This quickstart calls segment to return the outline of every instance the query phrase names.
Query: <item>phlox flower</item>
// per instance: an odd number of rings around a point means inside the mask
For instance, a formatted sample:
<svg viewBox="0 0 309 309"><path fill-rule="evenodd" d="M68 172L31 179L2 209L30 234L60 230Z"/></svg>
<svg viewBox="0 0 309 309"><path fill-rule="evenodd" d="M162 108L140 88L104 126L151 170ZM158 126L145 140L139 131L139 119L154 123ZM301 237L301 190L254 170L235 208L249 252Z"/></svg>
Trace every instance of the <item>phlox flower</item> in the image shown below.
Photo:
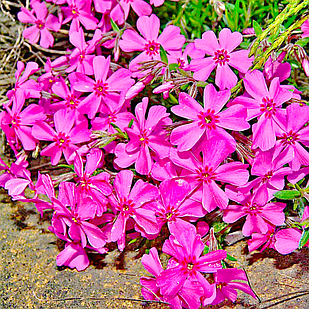
<svg viewBox="0 0 309 309"><path fill-rule="evenodd" d="M308 19L302 24L301 29L303 31L302 36L303 38L308 37L309 37L309 21Z"/></svg>
<svg viewBox="0 0 309 309"><path fill-rule="evenodd" d="M203 100L204 102L204 107L186 93L182 92L179 95L179 105L173 106L171 110L175 114L191 121L187 124L178 126L172 132L170 137L171 143L178 146L177 149L180 151L184 151L189 150L199 143L214 136L217 138L226 140L235 147L236 143L233 137L223 129L226 129L240 131L250 128L249 123L245 120L247 116L246 109L240 106L241 105L231 107L221 111L224 106L230 98L230 91L226 90L217 92L214 86L210 84L205 87Z"/></svg>
<svg viewBox="0 0 309 309"><path fill-rule="evenodd" d="M217 207L224 210L228 204L228 197L224 191L220 187L217 182L233 184L237 186L243 185L247 183L249 177L249 173L246 169L247 165L237 162L232 162L220 165L223 161L231 152L226 142L220 140L212 139L206 143L202 149L202 157L191 152L178 152L174 149L171 150L171 155L170 157L173 163L185 169L179 178L185 179L190 185L192 190L196 193L191 197L201 202L205 208L209 213Z"/></svg>
<svg viewBox="0 0 309 309"><path fill-rule="evenodd" d="M237 290L240 290L251 296L256 299L256 295L253 292L248 284L246 283L248 280L246 275L244 271L236 268L229 269L218 269L214 276L215 283L216 287L216 297L210 304L215 305L220 303L226 299L228 299L233 302L235 302L237 298ZM233 280L240 280L245 282L239 282Z"/></svg>
<svg viewBox="0 0 309 309"><path fill-rule="evenodd" d="M50 31L58 32L61 26L61 24L58 19L58 18L51 14L49 14L45 3L44 2L32 1L31 5L33 9L32 11L22 7L20 12L18 14L18 19L23 23L29 23L34 25L30 27L25 29L23 32L24 37L29 40L30 43L36 43L40 40L40 45L45 48L53 47L54 42L54 38Z"/></svg>
<svg viewBox="0 0 309 309"><path fill-rule="evenodd" d="M282 62L286 54L286 52L281 52L281 53L275 60L274 58L270 56L265 63L263 73L266 79L267 83L272 82L270 81L276 77L280 78L279 79L279 83L285 80L290 77L291 71L291 67L290 63L287 62L283 63Z"/></svg>
<svg viewBox="0 0 309 309"><path fill-rule="evenodd" d="M160 195L160 199L158 199L158 203L156 213L158 225L161 227L166 223L168 223L168 226L175 225L180 231L186 219L186 221L190 220L194 221L204 216L206 212L202 206L202 204L186 197L191 192L191 188L189 184L183 179L169 179L171 180L166 180L161 183L159 189Z"/></svg>
<svg viewBox="0 0 309 309"><path fill-rule="evenodd" d="M293 149L285 148L281 153L275 147L270 150L265 152L257 151L252 167L251 171L251 175L259 176L247 184L237 189L241 192L247 192L252 189L255 191L258 190L264 190L266 195L267 193L270 199L275 192L283 189L285 184L284 177L292 172L291 167L285 167L283 166L293 159Z"/></svg>
<svg viewBox="0 0 309 309"><path fill-rule="evenodd" d="M10 143L15 145L17 149L20 148L20 142L25 150L34 150L37 144L37 140L32 133L32 126L36 124L45 120L46 116L42 107L35 104L31 104L23 109L25 102L25 92L17 92L13 98L12 108L6 107L6 112L2 112L0 115L0 126L5 133L7 138Z"/></svg>
<svg viewBox="0 0 309 309"><path fill-rule="evenodd" d="M131 29L125 30L119 43L122 50L126 52L143 51L138 56L131 61L129 67L131 71L138 71L141 62L151 60L160 60L160 46L162 46L166 52L171 53L181 50L182 47L185 42L185 37L180 34L180 28L172 25L167 26L159 36L160 20L156 15L152 14L150 17L146 16L140 17L137 21L137 28L143 36L141 36Z"/></svg>
<svg viewBox="0 0 309 309"><path fill-rule="evenodd" d="M282 151L285 149L292 149L294 154L294 158L289 163L291 168L295 171L299 170L301 166L309 166L309 155L308 151L304 148L302 144L309 146L309 126L303 127L309 120L309 106L296 104L290 104L286 109L287 117L286 124L278 135L278 139L276 143L277 148Z"/></svg>
<svg viewBox="0 0 309 309"><path fill-rule="evenodd" d="M140 282L142 286L141 292L144 298L148 300L153 300L155 301L159 299L169 303L172 309L182 309L184 305L186 308L193 309L198 309L200 306L200 298L203 296L204 292L201 286L198 282L192 281L187 280L179 291L176 296L172 297L160 294L160 289L157 285L157 280L158 276L162 273L163 269L159 258L158 253L156 248L151 248L148 254L144 254L141 261L144 267L153 277L141 277Z"/></svg>
<svg viewBox="0 0 309 309"><path fill-rule="evenodd" d="M120 25L121 25L127 20L130 10L131 7L139 17L142 16L148 16L152 13L152 9L150 5L146 2L142 0L129 0L131 1L124 0L120 0L112 10L110 14L110 17L116 22Z"/></svg>
<svg viewBox="0 0 309 309"><path fill-rule="evenodd" d="M286 111L280 107L284 103L291 99L294 93L280 85L278 76L271 81L269 88L268 88L264 78L263 73L257 70L251 72L246 74L244 80L245 89L251 97L245 96L237 97L233 102L233 104L242 104L247 110L248 114L247 121L258 117L258 122L252 126L253 136L253 140L252 149L260 148L263 151L267 151L275 145L276 139L276 135L283 130L281 129L285 124Z"/></svg>
<svg viewBox="0 0 309 309"><path fill-rule="evenodd" d="M79 31L80 27L80 23L88 30L93 30L97 28L98 20L91 13L90 8L86 1L82 0L66 0L68 5L68 7L63 7L62 5L61 9L65 15L65 19L63 20L63 24L65 24L71 21L70 26L69 32L70 36L74 31Z"/></svg>
<svg viewBox="0 0 309 309"><path fill-rule="evenodd" d="M171 297L176 296L183 287L186 281L196 281L200 284L204 291L204 297L208 298L212 297L214 293L214 289L202 274L203 273L215 273L218 269L222 268L221 261L226 258L226 252L223 250L217 250L201 256L205 246L201 239L201 236L197 234L196 229L193 225L188 224L188 227L184 229L176 229L171 231L171 236L163 243L163 252L173 257L169 262L169 265L167 269L161 272L157 279L157 285L160 289L161 293Z"/></svg>
<svg viewBox="0 0 309 309"><path fill-rule="evenodd" d="M276 226L284 225L283 224L285 220L285 215L283 211L287 204L278 202L268 203L269 198L267 192L260 190L253 194L249 193L245 195L240 194L230 188L226 188L226 191L228 198L240 204L231 204L223 211L223 221L227 223L233 223L242 217L246 217L246 220L243 226L242 231L243 235L247 237L255 233L260 233L264 234L268 232L268 224L272 224Z"/></svg>
<svg viewBox="0 0 309 309"><path fill-rule="evenodd" d="M170 145L166 140L163 126L171 123L171 120L167 117L170 115L166 112L166 108L162 106L153 106L149 109L148 118L145 119L149 98L143 98L141 103L138 104L135 109L136 119L136 123L130 128L126 128L125 130L128 134L130 140L128 144L119 144L116 146L115 153L117 157L114 162L120 167L123 168L130 166L135 162L135 168L137 172L143 175L149 174L153 164L153 160L151 156L150 149L156 153L161 158L169 157Z"/></svg>
<svg viewBox="0 0 309 309"><path fill-rule="evenodd" d="M13 98L13 96L15 96L17 92L21 92L21 96L24 95L25 99L32 98L39 98L41 94L40 90L41 90L39 85L35 80L31 79L28 78L39 70L39 67L37 63L31 61L27 62L26 66L26 68L24 63L18 60L17 65L17 69L15 73L15 87L7 92L7 96L11 101Z"/></svg>
<svg viewBox="0 0 309 309"><path fill-rule="evenodd" d="M52 198L53 207L55 211L52 220L52 225L51 230L58 235L60 234L66 236L68 235L72 241L77 243L80 242L83 248L90 247L102 249L106 243L106 237L99 227L87 221L95 217L95 203L89 198L83 197L76 191L74 183L66 182L61 182L59 188L59 194L58 199Z"/></svg>
<svg viewBox="0 0 309 309"><path fill-rule="evenodd" d="M259 232L259 233L256 232L252 233L251 237L252 238L248 240L248 246L249 252L259 249L260 253L261 252L268 248L275 249L274 244L275 241L274 234L276 230L276 226L267 223L268 229L268 231L264 233Z"/></svg>
<svg viewBox="0 0 309 309"><path fill-rule="evenodd" d="M56 131L49 125L45 121L35 125L32 129L32 134L39 140L54 141L40 152L42 156L50 156L52 165L57 165L63 153L67 162L70 163L70 157L78 147L76 144L82 143L90 140L90 132L87 128L88 125L87 122L82 122L75 126L75 114L72 112L68 112L64 109L61 109L54 114L54 123Z"/></svg>
<svg viewBox="0 0 309 309"><path fill-rule="evenodd" d="M101 216L106 209L108 201L106 197L112 193L112 189L109 182L110 178L109 174L105 172L102 172L92 177L92 175L97 169L101 161L103 156L103 152L97 148L93 148L87 155L87 159L86 164L84 170L82 159L79 154L76 154L74 162L74 169L78 177L78 184L77 189L79 193L82 197L86 198L87 196L92 198L96 203L97 208L94 213L98 216Z"/></svg>
<svg viewBox="0 0 309 309"><path fill-rule="evenodd" d="M115 194L109 195L109 200L112 207L118 214L111 231L111 241L118 241L118 248L122 251L125 245L125 234L127 222L131 217L136 223L135 230L141 232L143 236L152 235L156 235L159 231L155 216L155 212L153 210L145 209L144 207L147 203L154 202L158 195L158 189L154 186L139 179L131 189L133 178L133 172L129 170L123 170L118 173L115 178L114 183Z"/></svg>
<svg viewBox="0 0 309 309"><path fill-rule="evenodd" d="M97 112L99 112L103 104L109 105L109 103L118 102L120 96L119 92L127 90L134 82L131 78L131 74L129 70L125 69L120 69L108 77L108 75L110 68L110 55L107 59L103 56L96 56L93 60L93 65L95 81L86 75L80 73L76 73L76 81L73 85L74 89L81 92L91 92L81 103L79 109L80 112L88 115L90 119L94 118Z"/></svg>
<svg viewBox="0 0 309 309"><path fill-rule="evenodd" d="M246 73L253 62L253 57L248 58L249 50L244 50L234 51L235 48L240 45L243 39L241 33L237 32L232 33L230 29L224 27L219 34L219 43L213 31L204 32L201 39L196 39L194 43L196 48L211 56L204 59L192 60L188 68L194 72L193 77L199 80L207 80L212 71L216 68L215 84L221 89L230 89L237 84L237 77L230 67L230 66L236 69L242 73Z"/></svg>

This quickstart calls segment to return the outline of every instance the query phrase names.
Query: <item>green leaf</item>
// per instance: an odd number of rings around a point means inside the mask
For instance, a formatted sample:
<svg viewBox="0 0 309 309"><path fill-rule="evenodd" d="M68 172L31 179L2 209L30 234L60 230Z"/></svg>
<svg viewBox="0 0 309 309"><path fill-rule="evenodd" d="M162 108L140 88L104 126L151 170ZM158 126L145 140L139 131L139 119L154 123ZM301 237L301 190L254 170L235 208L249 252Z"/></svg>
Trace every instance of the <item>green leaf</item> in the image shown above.
<svg viewBox="0 0 309 309"><path fill-rule="evenodd" d="M135 120L131 119L128 125L128 128L131 128L134 122L134 121Z"/></svg>
<svg viewBox="0 0 309 309"><path fill-rule="evenodd" d="M300 197L300 192L295 190L283 190L275 193L274 196L279 199L288 200L292 200Z"/></svg>
<svg viewBox="0 0 309 309"><path fill-rule="evenodd" d="M60 164L56 166L66 168L68 168L72 170L73 172L74 170L74 165L72 164L73 165Z"/></svg>
<svg viewBox="0 0 309 309"><path fill-rule="evenodd" d="M169 66L169 70L171 71L175 70L179 68L179 65L176 63L171 63Z"/></svg>
<svg viewBox="0 0 309 309"><path fill-rule="evenodd" d="M253 21L253 26L256 36L259 36L263 31L262 27L254 20Z"/></svg>
<svg viewBox="0 0 309 309"><path fill-rule="evenodd" d="M302 47L306 46L309 42L309 37L304 38L300 39L295 42L295 45L298 45Z"/></svg>
<svg viewBox="0 0 309 309"><path fill-rule="evenodd" d="M225 259L232 261L237 261L237 259L229 254L227 252L227 258Z"/></svg>
<svg viewBox="0 0 309 309"><path fill-rule="evenodd" d="M309 238L309 228L305 228L303 232L299 243L299 248L298 246L299 250L301 248L308 242Z"/></svg>
<svg viewBox="0 0 309 309"><path fill-rule="evenodd" d="M136 239L131 239L133 240L129 241L128 245L132 244L136 242L137 242L138 238L134 238Z"/></svg>
<svg viewBox="0 0 309 309"><path fill-rule="evenodd" d="M168 60L166 52L162 46L161 44L160 47L160 54L161 60L167 64L168 64Z"/></svg>
<svg viewBox="0 0 309 309"><path fill-rule="evenodd" d="M206 244L203 251L203 255L207 254L208 252L209 254L209 248Z"/></svg>
<svg viewBox="0 0 309 309"><path fill-rule="evenodd" d="M120 30L117 24L114 22L112 18L110 19L111 25L113 30L117 32L120 32Z"/></svg>

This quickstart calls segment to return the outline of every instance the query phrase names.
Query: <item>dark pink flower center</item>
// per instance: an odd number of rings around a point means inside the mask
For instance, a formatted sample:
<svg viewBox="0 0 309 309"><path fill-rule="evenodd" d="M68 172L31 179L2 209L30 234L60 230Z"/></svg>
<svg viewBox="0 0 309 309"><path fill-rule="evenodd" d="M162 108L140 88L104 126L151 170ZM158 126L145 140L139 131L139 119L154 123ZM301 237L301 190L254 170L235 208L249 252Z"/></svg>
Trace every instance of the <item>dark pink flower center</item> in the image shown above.
<svg viewBox="0 0 309 309"><path fill-rule="evenodd" d="M61 132L54 138L54 142L55 141L57 146L60 148L67 148L69 146L70 140L70 139L65 133Z"/></svg>
<svg viewBox="0 0 309 309"><path fill-rule="evenodd" d="M216 287L217 289L221 289L226 286L227 286L227 283L223 282L218 282L220 283L216 283Z"/></svg>
<svg viewBox="0 0 309 309"><path fill-rule="evenodd" d="M181 58L178 58L177 61L179 67L182 68L185 66L185 60Z"/></svg>
<svg viewBox="0 0 309 309"><path fill-rule="evenodd" d="M122 0L126 3L132 3L136 0Z"/></svg>
<svg viewBox="0 0 309 309"><path fill-rule="evenodd" d="M274 102L273 103L273 99L269 99L268 97L264 97L262 100L262 103L260 105L260 111L264 113L265 113L266 118L271 118L274 114L275 116L276 110L276 106Z"/></svg>
<svg viewBox="0 0 309 309"><path fill-rule="evenodd" d="M140 136L139 135L140 140L142 143L143 144L148 144L149 142L146 129L144 129L143 131L142 129Z"/></svg>
<svg viewBox="0 0 309 309"><path fill-rule="evenodd" d="M15 129L19 128L21 122L20 117L16 115L17 116L13 116L11 120L11 126L14 130Z"/></svg>
<svg viewBox="0 0 309 309"><path fill-rule="evenodd" d="M46 24L42 21L38 19L38 20L35 21L37 28L41 30L42 29L44 29L45 25Z"/></svg>
<svg viewBox="0 0 309 309"><path fill-rule="evenodd" d="M160 45L161 44L157 43L153 40L154 41L148 41L148 43L146 43L144 48L146 52L147 55L150 56L157 55L159 53Z"/></svg>
<svg viewBox="0 0 309 309"><path fill-rule="evenodd" d="M109 124L115 122L116 120L116 115L114 114L112 114L108 116L108 120L107 120Z"/></svg>
<svg viewBox="0 0 309 309"><path fill-rule="evenodd" d="M230 56L227 51L228 50L221 49L223 50L218 50L214 52L214 55L213 59L215 62L217 64L221 66L225 65L230 60Z"/></svg>
<svg viewBox="0 0 309 309"><path fill-rule="evenodd" d="M216 129L216 123L218 123L219 117L218 115L215 115L215 111L210 109L209 109L205 112L199 112L201 113L197 116L199 120L199 121L198 125L203 129L205 128L210 130L215 129Z"/></svg>
<svg viewBox="0 0 309 309"><path fill-rule="evenodd" d="M134 208L134 204L132 200L128 200L127 198L121 198L120 201L120 205L121 211L127 215L129 215L133 212Z"/></svg>
<svg viewBox="0 0 309 309"><path fill-rule="evenodd" d="M79 104L79 100L74 96L76 95L69 95L66 99L66 107L70 108L71 110L75 110Z"/></svg>
<svg viewBox="0 0 309 309"><path fill-rule="evenodd" d="M212 181L216 179L216 174L213 169L214 168L210 167L207 166L202 169L201 168L196 171L199 174L198 179L198 180L202 182L206 182L208 184L212 182Z"/></svg>
<svg viewBox="0 0 309 309"><path fill-rule="evenodd" d="M260 206L255 203L252 204L248 203L244 206L247 206L247 213L249 213L255 215L259 213L260 213L261 206Z"/></svg>
<svg viewBox="0 0 309 309"><path fill-rule="evenodd" d="M82 63L84 61L85 57L85 51L82 51L79 56L79 62Z"/></svg>
<svg viewBox="0 0 309 309"><path fill-rule="evenodd" d="M71 12L73 16L73 18L78 16L79 15L79 11L77 7L74 5L72 6L71 7Z"/></svg>
<svg viewBox="0 0 309 309"><path fill-rule="evenodd" d="M264 175L262 179L263 183L265 183L269 181L269 180L273 175L273 171L270 171L268 172Z"/></svg>
<svg viewBox="0 0 309 309"><path fill-rule="evenodd" d="M83 176L80 182L80 187L81 185L82 190L88 191L90 187L91 182L89 178L87 176Z"/></svg>
<svg viewBox="0 0 309 309"><path fill-rule="evenodd" d="M289 145L294 145L297 140L299 139L299 135L295 133L291 130L287 133L284 133L283 136L280 137L281 141L281 142L284 146Z"/></svg>
<svg viewBox="0 0 309 309"><path fill-rule="evenodd" d="M100 79L94 86L94 89L96 96L105 96L107 95L108 85L107 83L103 83Z"/></svg>

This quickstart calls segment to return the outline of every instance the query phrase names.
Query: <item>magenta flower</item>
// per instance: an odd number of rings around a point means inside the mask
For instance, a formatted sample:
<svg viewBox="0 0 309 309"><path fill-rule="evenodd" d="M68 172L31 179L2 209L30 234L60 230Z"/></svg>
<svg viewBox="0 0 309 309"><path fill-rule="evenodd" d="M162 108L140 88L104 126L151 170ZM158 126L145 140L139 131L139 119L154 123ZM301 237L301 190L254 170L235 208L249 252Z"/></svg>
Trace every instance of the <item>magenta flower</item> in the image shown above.
<svg viewBox="0 0 309 309"><path fill-rule="evenodd" d="M114 104L119 101L119 92L127 90L134 82L131 78L131 74L129 70L125 69L119 69L109 77L107 77L110 69L110 55L107 59L103 56L96 56L93 60L93 65L95 81L85 75L80 73L76 73L76 81L73 85L73 88L78 91L85 92L91 92L91 94L83 100L79 108L80 112L88 115L92 119L93 119L104 103L105 105Z"/></svg>
<svg viewBox="0 0 309 309"><path fill-rule="evenodd" d="M248 182L249 173L246 169L247 165L237 162L231 162L226 164L220 165L224 159L228 156L231 151L227 146L226 142L214 139L210 139L204 146L202 150L203 157L195 155L191 152L179 153L173 148L171 152L171 159L173 163L185 169L182 174L181 178L183 178L190 184L191 188L195 192L192 198L202 202L204 208L209 212L215 209L217 206L221 209L225 209L228 204L228 197L216 182L227 183L233 184L237 186L243 185Z"/></svg>
<svg viewBox="0 0 309 309"><path fill-rule="evenodd" d="M144 208L147 203L154 202L158 195L158 189L154 186L141 180L137 181L131 191L131 187L133 179L133 172L128 170L123 170L118 173L115 178L114 183L115 194L109 195L110 204L118 213L117 219L115 221L111 231L111 241L119 241L124 245L126 225L129 218L133 218L137 226L134 228L141 232L143 236L150 235L156 235L159 231L155 216L155 212ZM118 250L123 250L125 246L121 246Z"/></svg>
<svg viewBox="0 0 309 309"><path fill-rule="evenodd" d="M252 98L245 96L237 97L233 102L233 104L241 104L247 109L248 115L247 120L250 120L256 117L259 117L257 123L253 125L252 129L253 133L253 140L252 149L259 148L263 151L269 150L271 148L275 145L277 132L280 132L285 124L286 111L280 108L281 105L291 99L293 95L292 91L289 90L282 87L279 82L279 78L274 78L271 83L268 89L262 72L255 70L246 74L244 80L244 84L246 90Z"/></svg>
<svg viewBox="0 0 309 309"><path fill-rule="evenodd" d="M274 235L276 228L277 227L271 224L267 224L269 230L265 233L252 233L251 237L252 238L248 240L248 246L249 252L251 252L260 248L259 251L261 252L268 248L275 249L274 244L275 240Z"/></svg>
<svg viewBox="0 0 309 309"><path fill-rule="evenodd" d="M299 170L301 166L309 166L309 154L307 150L302 146L302 143L307 146L309 145L309 126L304 126L309 120L309 106L296 104L291 104L286 108L287 116L286 126L282 130L278 136L278 140L276 144L277 148L282 151L285 149L292 149L294 154L294 158L289 163L291 168L295 171Z"/></svg>
<svg viewBox="0 0 309 309"><path fill-rule="evenodd" d="M18 19L23 23L29 23L34 25L24 30L23 33L24 37L29 40L30 43L36 43L40 40L40 45L45 48L53 47L54 42L54 38L49 30L53 31L58 32L61 26L61 24L58 19L58 18L51 14L49 14L45 3L43 2L41 3L37 1L31 1L31 6L33 7L33 11L30 12L28 9L22 7L21 10L18 14Z"/></svg>
<svg viewBox="0 0 309 309"><path fill-rule="evenodd" d="M94 148L88 153L85 167L84 171L82 158L77 154L74 161L74 169L78 177L78 186L77 188L80 195L84 198L91 197L96 204L95 214L100 217L106 210L106 206L108 202L106 197L112 193L112 189L109 182L110 178L109 174L105 172L102 172L97 175L93 176L92 175L97 169L102 159L103 155L102 151L98 148Z"/></svg>
<svg viewBox="0 0 309 309"><path fill-rule="evenodd" d="M70 157L78 147L74 144L79 144L90 140L90 132L87 128L88 124L86 122L82 122L74 127L75 119L75 114L72 112L67 112L64 108L54 114L54 123L56 131L44 122L37 124L32 128L32 132L33 136L39 140L52 141L54 142L46 147L41 151L41 155L46 156L50 156L52 165L57 165L63 153L67 162L70 163L71 161Z"/></svg>
<svg viewBox="0 0 309 309"><path fill-rule="evenodd" d="M308 37L309 37L309 21L308 19L302 24L301 29L303 32L302 36L303 38Z"/></svg>
<svg viewBox="0 0 309 309"><path fill-rule="evenodd" d="M233 280L239 280L247 282L248 280L246 275L244 271L236 268L231 269L218 269L214 276L215 283L216 287L216 297L211 304L215 305L220 303L226 299L228 299L233 302L235 302L237 298L237 291L235 290L240 290L250 295L256 300L256 296L247 283L236 281Z"/></svg>
<svg viewBox="0 0 309 309"><path fill-rule="evenodd" d="M91 14L90 7L85 0L66 0L68 7L61 7L61 9L64 13L65 17L63 24L65 24L71 21L70 26L69 32L70 36L74 31L79 31L80 27L80 23L88 30L93 30L97 28L98 20Z"/></svg>
<svg viewBox="0 0 309 309"><path fill-rule="evenodd" d="M230 67L230 66L236 69L242 73L246 73L253 62L253 57L248 58L249 50L245 50L233 51L242 41L242 35L238 32L232 32L227 27L221 30L219 37L219 43L213 31L208 31L202 34L202 39L196 39L194 43L196 48L203 51L207 54L211 56L204 59L192 60L189 68L194 72L193 77L199 80L207 80L211 72L216 68L215 84L221 89L230 89L237 84L237 77Z"/></svg>
<svg viewBox="0 0 309 309"><path fill-rule="evenodd" d="M159 188L160 194L160 198L158 201L157 209L156 213L158 225L161 227L167 222L169 227L172 225L176 226L180 231L182 227L188 220L195 221L199 218L203 217L206 213L201 203L195 201L187 198L188 194L192 191L189 185L184 179L169 179L171 180L166 180L161 183Z"/></svg>
<svg viewBox="0 0 309 309"><path fill-rule="evenodd" d="M132 60L129 67L131 71L137 71L139 67L139 63L148 60L160 60L160 46L164 47L164 50L170 53L181 50L182 47L185 42L185 37L180 34L180 28L172 25L167 26L159 36L160 20L156 15L153 14L149 17L145 16L140 17L137 22L137 29L139 30L143 37L139 35L133 30L127 30L123 33L122 38L119 44L122 50L126 52L141 51L143 52Z"/></svg>
<svg viewBox="0 0 309 309"><path fill-rule="evenodd" d="M235 204L231 204L224 210L223 221L227 223L233 223L242 217L246 217L246 220L243 226L242 232L245 237L252 235L252 233L262 233L264 234L268 232L268 224L272 224L276 226L284 225L283 224L285 220L285 215L283 211L287 204L277 202L273 203L267 203L269 198L267 193L261 189L257 193L252 195L248 193L247 195L238 194L234 191L226 188L226 192L230 199L236 201L239 205Z"/></svg>
<svg viewBox="0 0 309 309"><path fill-rule="evenodd" d="M203 273L215 273L218 269L222 268L221 261L226 258L226 252L223 250L214 251L201 256L205 246L201 239L201 236L196 233L196 229L192 224L189 228L172 231L171 236L165 242L163 246L163 252L173 257L172 262L169 263L170 267L160 273L159 277L157 279L157 285L160 289L162 294L172 297L177 295L177 294L184 285L186 281L197 281L204 290L204 296L207 298L212 296L214 292L213 288L202 274Z"/></svg>
<svg viewBox="0 0 309 309"><path fill-rule="evenodd" d="M193 120L187 124L179 126L172 131L170 139L172 144L177 145L179 151L184 151L192 149L197 144L201 142L206 138L208 139L214 136L228 141L235 147L236 143L232 136L222 128L239 131L248 129L250 126L246 120L247 114L246 109L239 105L220 111L228 100L230 96L230 91L228 90L217 92L214 86L210 84L205 87L204 94L204 108L194 99L187 94L183 92L179 94L179 105L173 106L171 110L175 114L186 119Z"/></svg>
<svg viewBox="0 0 309 309"><path fill-rule="evenodd" d="M137 172L143 175L149 174L153 164L153 160L151 156L150 149L156 153L161 158L168 157L171 146L165 139L165 131L162 127L165 125L170 124L169 114L166 112L166 108L162 106L152 106L149 110L147 121L145 117L149 99L147 98L143 98L141 103L136 106L135 111L137 122L130 128L125 129L130 139L129 143L127 145L123 144L118 144L115 150L116 157L115 162L119 167L124 168L129 166L135 162L135 167Z"/></svg>
<svg viewBox="0 0 309 309"><path fill-rule="evenodd" d="M58 199L52 197L52 201L55 211L52 220L52 226L51 230L58 235L60 234L64 236L68 235L72 241L76 243L80 242L83 248L90 246L94 248L103 248L106 243L106 236L97 226L87 221L94 218L95 214L95 205L90 198L84 198L76 191L74 183L62 182L59 187L59 194Z"/></svg>
<svg viewBox="0 0 309 309"><path fill-rule="evenodd" d="M32 74L36 73L39 69L38 64L34 62L27 62L26 66L26 68L24 63L18 60L17 65L17 69L15 73L15 85L13 89L8 91L7 93L7 97L11 100L13 99L13 96L15 96L17 92L21 92L21 97L22 95L26 98L24 99L33 98L40 98L41 94L40 88L38 83L34 80L29 78Z"/></svg>
<svg viewBox="0 0 309 309"><path fill-rule="evenodd" d="M13 98L13 102L12 109L6 107L7 112L2 112L2 116L0 118L0 125L10 143L14 144L18 149L20 145L19 141L21 142L24 149L27 150L34 150L37 144L37 140L32 133L31 127L37 123L45 120L46 116L42 107L35 104L29 104L26 108L22 110L25 102L25 96L24 92L17 92Z"/></svg>
<svg viewBox="0 0 309 309"><path fill-rule="evenodd" d="M273 78L277 77L279 78L279 82L281 82L285 80L290 77L291 71L291 66L288 62L282 63L283 60L286 55L286 52L281 52L281 53L274 61L273 57L269 57L265 63L263 73L266 79L267 83L270 83Z"/></svg>
<svg viewBox="0 0 309 309"><path fill-rule="evenodd" d="M110 17L116 22L120 25L121 25L127 20L130 10L130 6L138 16L148 16L152 13L152 9L150 5L146 2L142 0L129 0L131 1L124 0L120 0L112 10L110 14Z"/></svg>
<svg viewBox="0 0 309 309"><path fill-rule="evenodd" d="M204 293L203 289L198 282L192 281L187 280L179 291L176 296L172 297L167 296L160 293L160 289L157 285L157 279L163 270L156 248L151 248L148 254L144 254L142 258L142 263L144 267L148 272L154 276L154 278L146 277L141 277L140 284L143 286L141 292L144 298L148 300L158 300L158 298L164 301L169 303L172 309L182 309L184 306L190 309L198 309L200 306L200 299Z"/></svg>
<svg viewBox="0 0 309 309"><path fill-rule="evenodd" d="M288 228L286 229L281 229L275 233L275 240L274 247L279 253L284 255L292 253L294 250L298 249L299 243L302 235L300 231L298 229L294 228Z"/></svg>

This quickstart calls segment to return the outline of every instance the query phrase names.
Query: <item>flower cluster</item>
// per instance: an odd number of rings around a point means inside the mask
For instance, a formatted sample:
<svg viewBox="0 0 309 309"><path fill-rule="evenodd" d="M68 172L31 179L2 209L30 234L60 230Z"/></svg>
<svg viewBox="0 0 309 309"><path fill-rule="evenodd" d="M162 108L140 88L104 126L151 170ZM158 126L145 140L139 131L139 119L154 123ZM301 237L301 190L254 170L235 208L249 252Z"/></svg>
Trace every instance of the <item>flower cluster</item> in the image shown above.
<svg viewBox="0 0 309 309"><path fill-rule="evenodd" d="M157 248L152 248L142 259L143 266L155 277L141 277L142 293L147 300L160 300L170 303L173 308L197 308L201 305L217 304L227 299L235 302L238 289L256 298L242 269L226 268L226 252L213 244L207 249L210 241L209 228L216 220L229 227L241 222L243 236L248 238L249 250L272 248L283 254L291 253L300 246L309 245L305 234L309 215L309 188L303 186L303 178L309 174L309 106L301 97L301 92L287 82L291 72L291 65L284 61L287 52L282 52L277 59L270 57L262 70L250 70L255 57L249 55L249 50L240 48L243 38L242 34L225 28L220 31L217 38L213 31L205 31L201 37L189 42L178 27L173 25L162 26L151 5L160 6L165 1L153 0L148 3L142 0L121 1L83 0L50 0L48 4L37 0L30 0L31 10L24 8L18 14L19 21L32 25L24 30L24 38L45 48L52 47L55 41L52 33L67 28L72 49L67 50L68 55L48 60L42 69L35 62L17 63L15 87L7 93L8 101L0 115L0 126L17 159L10 166L0 160L0 183L15 200L33 202L41 214L47 209L53 210L50 231L65 242L65 248L57 257L57 265L82 270L89 266L88 252L107 253L107 243L116 242L119 250L124 250L129 239L136 239L141 236L152 240L168 231L170 235L164 242L162 251L171 256L165 270L161 265ZM27 168L32 154L47 157L52 166L68 167L68 173L59 175L38 174L36 179ZM136 30L126 22L131 8L137 15ZM299 221L292 222L288 215L298 210ZM303 23L303 37L308 36L308 23ZM298 205L292 209L286 199L294 199ZM243 90L240 94L234 91L243 81ZM296 190L286 190L288 182ZM24 192L31 190L31 197Z"/></svg>

